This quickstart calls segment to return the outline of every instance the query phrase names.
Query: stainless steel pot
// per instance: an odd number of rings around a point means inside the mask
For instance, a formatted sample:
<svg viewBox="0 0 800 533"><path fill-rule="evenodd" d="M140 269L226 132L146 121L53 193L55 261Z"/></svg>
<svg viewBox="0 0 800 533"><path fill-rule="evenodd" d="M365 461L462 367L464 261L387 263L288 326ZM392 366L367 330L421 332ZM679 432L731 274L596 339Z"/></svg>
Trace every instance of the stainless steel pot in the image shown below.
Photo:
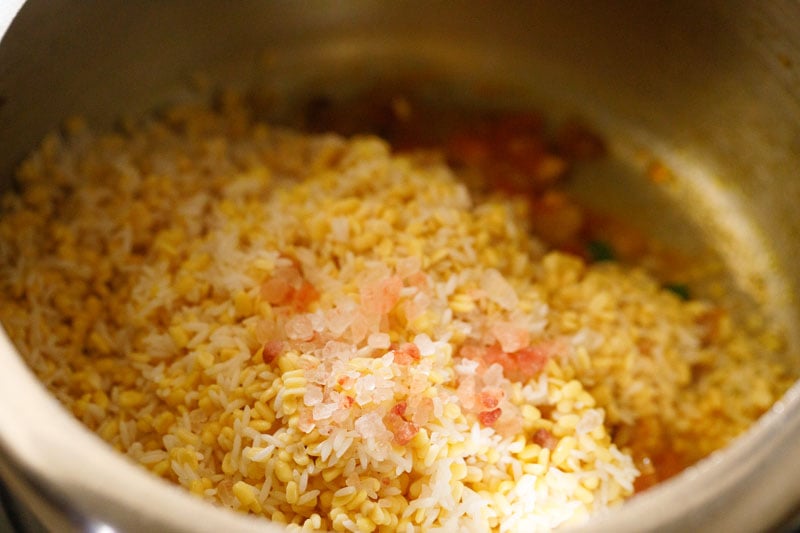
<svg viewBox="0 0 800 533"><path fill-rule="evenodd" d="M765 306L772 319L788 326L790 365L799 365L800 210L800 4L788 1L558 2L383 2L360 0L341 2L215 2L210 0L157 2L31 0L21 7L19 0L5 0L0 11L0 117L0 175L6 188L14 166L45 132L71 113L81 113L102 126L123 112L139 112L178 96L187 76L200 70L216 78L258 85L288 106L296 95L321 86L338 91L403 70L434 72L454 88L499 84L513 89L493 97L563 112L576 111L598 127L609 140L621 172L637 175L646 162L657 157L678 175L678 186L656 199L678 215L660 217L653 228L678 241L686 234L716 245L737 286ZM35 380L4 335L0 337L0 476L14 495L49 529L87 528L99 531L278 531L277 527L209 506L128 463L75 421ZM592 531L754 531L781 525L800 508L800 387L797 383L754 428L730 447L589 525ZM603 187L643 191L625 197L628 206L653 193L627 185L607 183Z"/></svg>

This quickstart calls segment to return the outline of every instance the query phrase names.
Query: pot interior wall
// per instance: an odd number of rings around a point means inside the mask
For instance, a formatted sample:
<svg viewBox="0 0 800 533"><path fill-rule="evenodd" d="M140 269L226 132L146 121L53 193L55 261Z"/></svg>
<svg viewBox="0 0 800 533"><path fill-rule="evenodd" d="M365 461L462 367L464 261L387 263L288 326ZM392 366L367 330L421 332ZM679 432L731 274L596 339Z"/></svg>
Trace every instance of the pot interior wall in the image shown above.
<svg viewBox="0 0 800 533"><path fill-rule="evenodd" d="M729 267L736 285L772 309L775 318L791 325L797 304L789 295L797 294L800 222L791 199L800 197L800 183L793 176L800 150L800 103L792 90L798 76L792 53L800 49L796 36L782 30L799 17L776 6L763 10L745 4L735 11L727 3L648 5L625 1L610 7L578 2L569 6L522 2L497 11L481 4L431 5L426 3L391 5L355 1L343 5L243 2L235 8L215 2L176 2L141 5L100 2L28 2L0 46L0 168L4 177L45 132L72 113L86 115L93 124L108 125L123 112L138 113L182 96L194 74L256 87L272 96L272 115L284 119L298 99L323 86L328 93L349 93L375 82L413 71L432 98L540 108L557 119L576 112L600 129L613 145L617 165L583 181L590 194L687 249L711 241ZM678 174L680 187L656 193L641 183L642 169L657 158ZM656 219L643 205L655 200L665 207Z"/></svg>

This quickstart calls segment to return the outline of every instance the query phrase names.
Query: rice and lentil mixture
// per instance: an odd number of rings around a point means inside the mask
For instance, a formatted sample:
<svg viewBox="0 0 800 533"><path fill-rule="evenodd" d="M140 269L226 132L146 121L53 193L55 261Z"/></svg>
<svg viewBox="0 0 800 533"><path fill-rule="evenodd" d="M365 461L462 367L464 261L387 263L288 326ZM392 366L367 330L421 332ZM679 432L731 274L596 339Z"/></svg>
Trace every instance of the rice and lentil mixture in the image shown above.
<svg viewBox="0 0 800 533"><path fill-rule="evenodd" d="M76 417L130 459L208 501L307 530L364 531L535 531L578 522L632 496L636 481L693 462L727 443L772 404L791 381L778 366L756 355L776 341L734 327L723 308L708 302L682 299L640 269L611 262L588 263L577 256L550 250L532 235L528 202L503 196L472 194L432 153L393 155L386 143L374 137L307 136L254 121L240 99L229 93L218 107L187 103L106 134L95 133L77 118L49 137L19 166L18 191L4 195L0 225L0 319L36 374Z"/></svg>

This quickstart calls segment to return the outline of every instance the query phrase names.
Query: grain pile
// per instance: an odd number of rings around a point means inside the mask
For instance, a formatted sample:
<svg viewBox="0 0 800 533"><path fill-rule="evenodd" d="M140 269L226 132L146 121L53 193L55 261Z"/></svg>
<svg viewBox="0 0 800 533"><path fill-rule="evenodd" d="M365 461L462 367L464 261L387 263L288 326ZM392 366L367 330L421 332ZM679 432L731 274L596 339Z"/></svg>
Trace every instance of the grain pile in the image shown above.
<svg viewBox="0 0 800 533"><path fill-rule="evenodd" d="M588 265L576 257L548 251L530 234L525 202L496 197L476 198L437 159L427 155L395 157L380 139L305 136L255 122L235 95L226 95L218 109L186 104L112 134L94 134L79 119L69 122L65 135L51 134L19 168L20 192L5 195L0 226L0 319L30 366L75 416L130 459L209 501L307 530L374 531L547 530L617 505L633 494L635 479L666 453L692 461L725 444L767 408L790 382L781 369L756 355L761 341L731 327L726 313L709 303L682 300L641 271L610 263Z"/></svg>

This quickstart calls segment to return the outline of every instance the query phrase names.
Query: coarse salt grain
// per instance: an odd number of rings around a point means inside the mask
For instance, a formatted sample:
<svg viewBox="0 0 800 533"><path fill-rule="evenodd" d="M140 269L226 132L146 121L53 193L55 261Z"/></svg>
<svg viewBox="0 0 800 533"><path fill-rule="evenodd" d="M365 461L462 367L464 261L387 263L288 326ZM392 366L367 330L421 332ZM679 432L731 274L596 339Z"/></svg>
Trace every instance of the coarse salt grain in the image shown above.
<svg viewBox="0 0 800 533"><path fill-rule="evenodd" d="M465 358L459 359L454 368L456 372L460 375L465 376L474 375L479 365L478 361L473 360Z"/></svg>
<svg viewBox="0 0 800 533"><path fill-rule="evenodd" d="M367 340L368 346L375 349L388 349L391 345L391 340L389 334L381 332L371 333Z"/></svg>
<svg viewBox="0 0 800 533"><path fill-rule="evenodd" d="M345 360L350 358L355 352L353 345L338 341L331 340L326 343L322 351L322 357L325 359L338 359Z"/></svg>
<svg viewBox="0 0 800 533"><path fill-rule="evenodd" d="M436 350L436 345L430 338L427 334L423 333L415 336L413 343L416 344L419 349L420 355L425 356L430 356L434 354Z"/></svg>
<svg viewBox="0 0 800 533"><path fill-rule="evenodd" d="M314 335L314 328L312 322L307 315L297 315L290 319L285 326L286 334L290 339L301 340L310 340Z"/></svg>
<svg viewBox="0 0 800 533"><path fill-rule="evenodd" d="M338 337L342 335L352 323L355 317L355 314L353 310L342 307L337 307L328 311L325 316L326 322L326 326L334 336Z"/></svg>
<svg viewBox="0 0 800 533"><path fill-rule="evenodd" d="M517 307L518 303L518 297L514 289L503 276L500 272L495 269L489 268L483 274L481 280L481 287L485 292L488 298L504 309L511 310Z"/></svg>
<svg viewBox="0 0 800 533"><path fill-rule="evenodd" d="M313 419L318 421L323 420L330 418L333 413L338 409L338 405L335 403L319 403L313 406Z"/></svg>
<svg viewBox="0 0 800 533"><path fill-rule="evenodd" d="M511 353L516 352L521 349L528 346L530 342L530 336L527 330L520 326L507 322L497 322L492 326L491 330L497 340L500 344L503 351L507 353Z"/></svg>
<svg viewBox="0 0 800 533"><path fill-rule="evenodd" d="M304 405L309 406L314 406L321 403L324 397L323 391L321 387L315 386L307 386L305 390L303 399Z"/></svg>
<svg viewBox="0 0 800 533"><path fill-rule="evenodd" d="M382 437L386 433L386 429L380 416L380 415L375 412L369 412L355 420L354 426L357 433L358 432L362 438L367 439Z"/></svg>

